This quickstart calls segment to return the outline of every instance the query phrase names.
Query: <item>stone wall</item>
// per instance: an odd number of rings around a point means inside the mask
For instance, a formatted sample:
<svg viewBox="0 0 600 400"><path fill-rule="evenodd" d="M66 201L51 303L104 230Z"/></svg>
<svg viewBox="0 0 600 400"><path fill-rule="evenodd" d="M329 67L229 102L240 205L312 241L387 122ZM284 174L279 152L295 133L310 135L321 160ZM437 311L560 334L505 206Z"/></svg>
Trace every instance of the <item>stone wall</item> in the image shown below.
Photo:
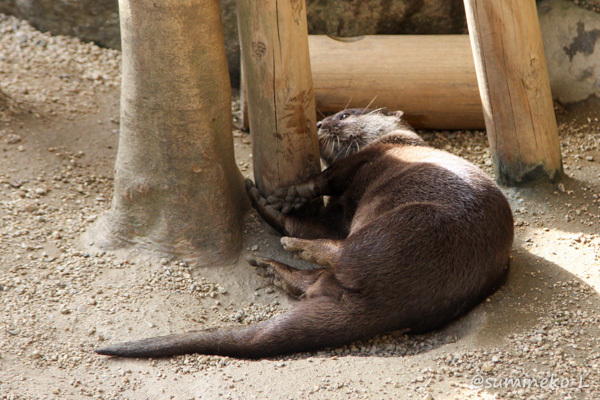
<svg viewBox="0 0 600 400"><path fill-rule="evenodd" d="M118 0L0 0L0 13L9 14L29 21L33 26L42 31L49 31L55 34L61 34L79 37L85 41L93 41L104 47L120 48L118 5Z"/></svg>
<svg viewBox="0 0 600 400"><path fill-rule="evenodd" d="M329 34L339 36L354 36L367 34L434 33L466 33L466 25L462 0L307 0L307 7L309 32L315 34ZM43 31L79 37L85 41L93 41L103 47L120 48L118 9L118 0L1 0L0 5L0 12L13 15L31 22L34 27ZM239 67L240 63L235 0L220 0L223 20L227 54L233 86L237 86L239 79Z"/></svg>
<svg viewBox="0 0 600 400"><path fill-rule="evenodd" d="M440 34L467 33L463 0L307 0L308 25L310 33L340 36L355 36L369 34ZM582 100L591 95L600 96L600 16L593 7L580 8L576 4L587 6L588 1L556 0L538 0L538 7L553 95L560 101L566 103ZM120 49L118 10L118 0L0 0L0 12L13 15L30 21L35 28L57 34L76 36L85 41L93 41L102 46ZM239 84L239 67L240 63L235 0L220 0L231 80L234 87Z"/></svg>

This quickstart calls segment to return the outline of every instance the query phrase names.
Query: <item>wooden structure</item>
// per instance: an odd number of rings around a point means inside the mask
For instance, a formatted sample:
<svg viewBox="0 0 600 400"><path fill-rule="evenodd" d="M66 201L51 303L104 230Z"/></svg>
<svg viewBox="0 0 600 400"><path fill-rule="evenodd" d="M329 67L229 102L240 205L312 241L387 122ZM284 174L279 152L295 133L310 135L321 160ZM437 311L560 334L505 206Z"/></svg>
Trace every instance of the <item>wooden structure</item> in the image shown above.
<svg viewBox="0 0 600 400"><path fill-rule="evenodd" d="M470 47L466 37L450 35L427 37L366 37L361 40L336 41L327 37L310 36L311 58L308 53L305 6L304 0L272 0L256 3L246 0L238 0L238 7L244 76L250 128L253 136L254 168L257 184L267 193L278 187L304 178L315 171L318 154L315 130L314 94L320 111L338 111L346 106L364 107L372 101L374 106L402 109L409 121L418 127L445 129L463 129L480 128L485 123L499 182L509 184L521 183L542 176L555 179L562 171L557 129L543 51L535 0L464 0L470 32ZM311 64L314 73L311 81Z"/></svg>
<svg viewBox="0 0 600 400"><path fill-rule="evenodd" d="M318 173L320 169L320 160L316 127L316 113L309 56L305 4L304 0L266 0L258 2L251 0L237 0L243 67L249 113L249 124L252 134L254 173L256 184L263 193L272 193L276 188L289 185Z"/></svg>
<svg viewBox="0 0 600 400"><path fill-rule="evenodd" d="M310 60L316 106L318 111L324 114L337 112L345 108L360 108L368 105L372 108L383 106L391 110L403 110L408 122L416 128L431 129L481 129L485 127L478 85L472 55L471 46L468 35L368 35L347 40L321 35L309 35ZM248 120L246 96L242 95L241 103L246 124ZM242 72L242 86L245 86Z"/></svg>
<svg viewBox="0 0 600 400"><path fill-rule="evenodd" d="M408 122L416 128L439 129L480 129L484 127L484 122L481 103L468 35L381 35L360 37L350 41L341 40L321 35L309 35L310 55L317 109L323 113L337 112L345 107L360 108L371 104L371 108L386 107L391 110L402 110Z"/></svg>
<svg viewBox="0 0 600 400"><path fill-rule="evenodd" d="M560 146L535 0L464 0L485 118L487 133L494 161L497 177L500 181L508 184L524 182L543 176L555 179L562 171Z"/></svg>

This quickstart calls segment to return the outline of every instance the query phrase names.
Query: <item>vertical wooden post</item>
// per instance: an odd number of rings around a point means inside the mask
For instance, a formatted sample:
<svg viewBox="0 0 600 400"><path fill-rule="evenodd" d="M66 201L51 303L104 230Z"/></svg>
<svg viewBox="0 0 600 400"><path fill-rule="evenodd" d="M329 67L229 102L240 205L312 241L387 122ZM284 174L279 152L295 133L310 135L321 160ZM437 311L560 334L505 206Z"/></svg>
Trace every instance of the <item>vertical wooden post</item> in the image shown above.
<svg viewBox="0 0 600 400"><path fill-rule="evenodd" d="M255 181L262 192L268 194L278 187L289 185L315 174L320 171L318 140L316 133L316 115L309 55L305 0L264 0L259 2L251 0L237 0L239 26L249 114L249 123L252 139Z"/></svg>
<svg viewBox="0 0 600 400"><path fill-rule="evenodd" d="M562 165L559 142L535 0L464 0L480 92L482 100L487 131L498 179L501 183L512 184L524 182L544 176L554 179L562 172Z"/></svg>

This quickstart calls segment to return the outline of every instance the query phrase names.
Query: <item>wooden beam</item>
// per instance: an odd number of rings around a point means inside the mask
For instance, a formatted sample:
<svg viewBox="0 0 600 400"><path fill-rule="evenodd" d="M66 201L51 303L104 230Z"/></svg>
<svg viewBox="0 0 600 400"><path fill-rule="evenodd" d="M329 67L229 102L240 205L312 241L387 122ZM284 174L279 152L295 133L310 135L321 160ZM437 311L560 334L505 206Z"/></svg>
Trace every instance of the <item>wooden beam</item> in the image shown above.
<svg viewBox="0 0 600 400"><path fill-rule="evenodd" d="M487 131L498 180L506 184L520 183L541 177L555 179L562 173L562 166L558 136L535 0L464 0Z"/></svg>
<svg viewBox="0 0 600 400"><path fill-rule="evenodd" d="M371 108L385 107L392 110L403 110L408 122L418 128L443 129L482 129L484 125L481 103L468 35L388 35L366 36L353 41L338 40L325 36L310 35L309 40L317 109L322 113L339 111L346 107L365 107L371 103Z"/></svg>
<svg viewBox="0 0 600 400"><path fill-rule="evenodd" d="M318 140L316 132L316 116L309 56L305 1L298 0L266 0L258 2L251 0L237 0L238 18L248 107L249 125L251 130L255 181L262 192L266 194L272 193L276 188L289 185L308 178L320 171Z"/></svg>

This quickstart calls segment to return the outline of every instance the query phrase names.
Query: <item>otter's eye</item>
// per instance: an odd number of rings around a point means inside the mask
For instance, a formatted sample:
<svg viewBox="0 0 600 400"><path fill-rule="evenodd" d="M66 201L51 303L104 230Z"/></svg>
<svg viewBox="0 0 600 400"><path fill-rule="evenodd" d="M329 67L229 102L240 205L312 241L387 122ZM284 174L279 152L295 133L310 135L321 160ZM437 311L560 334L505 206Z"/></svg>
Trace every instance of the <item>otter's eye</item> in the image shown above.
<svg viewBox="0 0 600 400"><path fill-rule="evenodd" d="M348 117L349 115L350 114L345 113L340 116L340 120L342 120Z"/></svg>

